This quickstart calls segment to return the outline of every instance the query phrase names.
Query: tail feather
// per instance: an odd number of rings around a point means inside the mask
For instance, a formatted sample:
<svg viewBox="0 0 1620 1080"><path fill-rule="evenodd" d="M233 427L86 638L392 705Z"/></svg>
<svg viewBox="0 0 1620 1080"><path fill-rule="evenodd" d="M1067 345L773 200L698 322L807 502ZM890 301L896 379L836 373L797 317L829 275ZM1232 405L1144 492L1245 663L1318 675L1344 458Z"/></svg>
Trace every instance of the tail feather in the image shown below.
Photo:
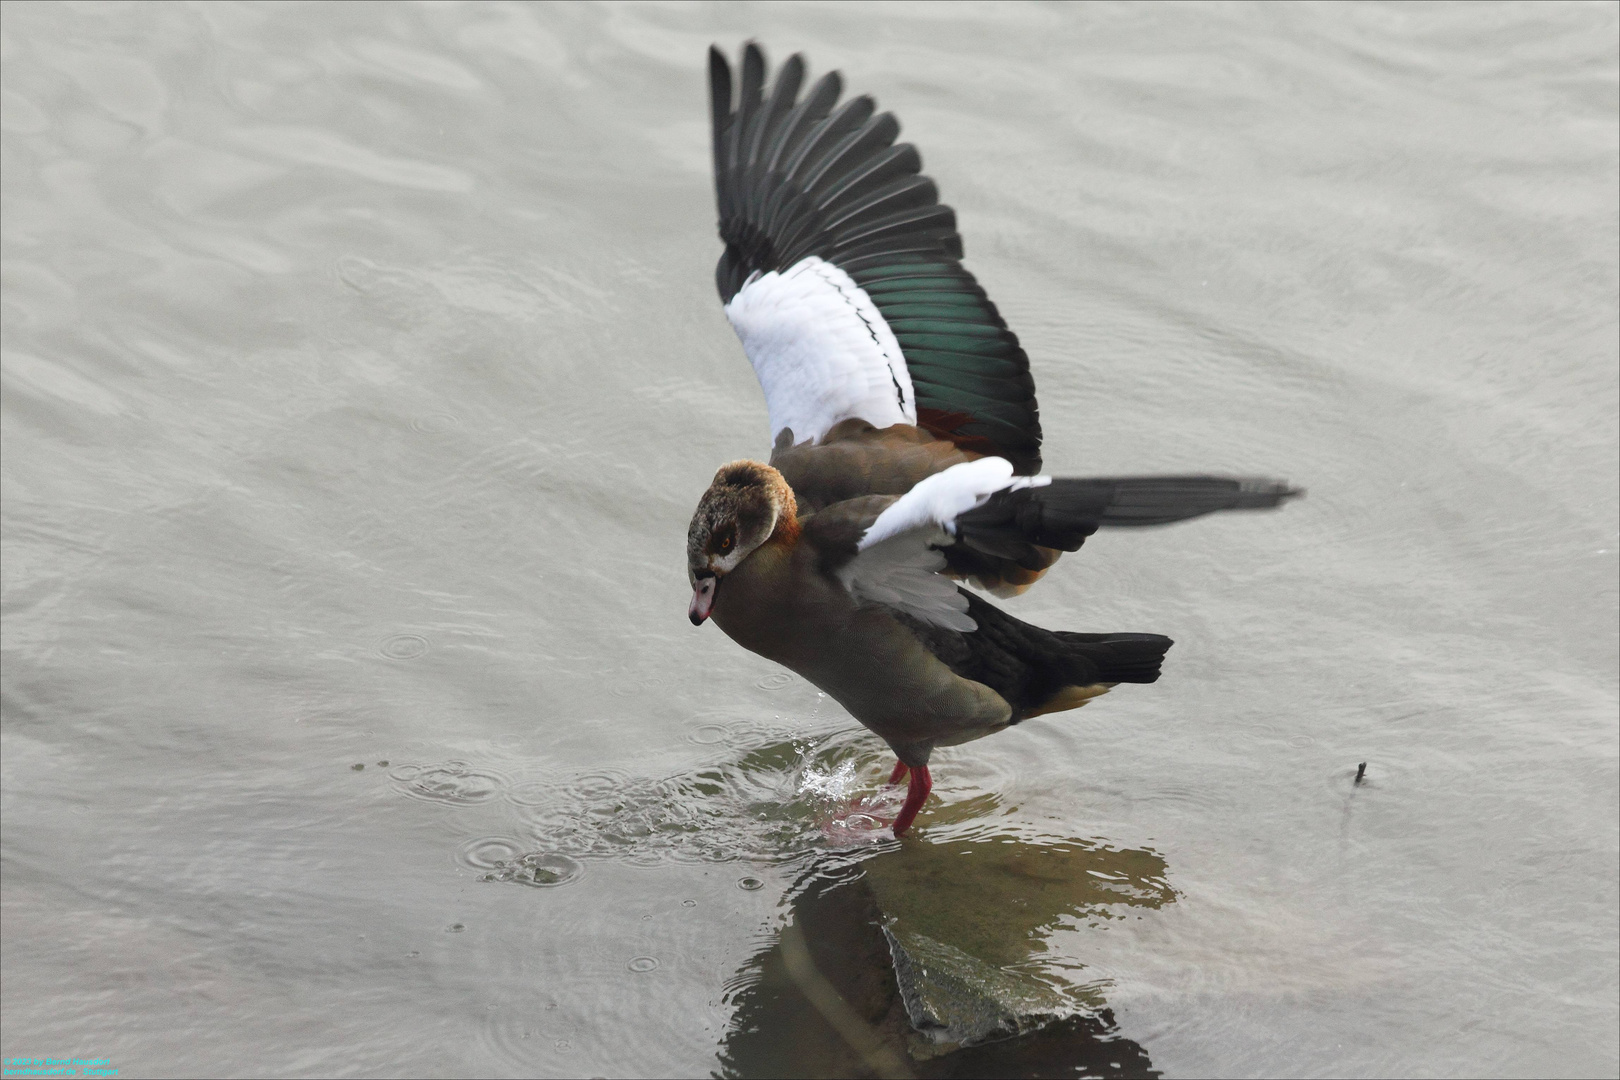
<svg viewBox="0 0 1620 1080"><path fill-rule="evenodd" d="M977 623L976 631L963 633L933 629L935 639L951 638L951 646L941 643L940 655L961 675L984 683L1002 695L1014 709L1012 722L1043 713L1075 708L1117 682L1152 683L1158 678L1163 658L1173 643L1170 638L1157 634L1055 632L1024 622L966 590L960 591L968 600L968 615Z"/></svg>
<svg viewBox="0 0 1620 1080"><path fill-rule="evenodd" d="M1159 678L1162 661L1173 643L1170 638L1158 634L1132 633L1097 634L1057 631L1053 634L1068 647L1071 655L1078 664L1088 665L1095 673L1094 681L1114 683L1153 683Z"/></svg>

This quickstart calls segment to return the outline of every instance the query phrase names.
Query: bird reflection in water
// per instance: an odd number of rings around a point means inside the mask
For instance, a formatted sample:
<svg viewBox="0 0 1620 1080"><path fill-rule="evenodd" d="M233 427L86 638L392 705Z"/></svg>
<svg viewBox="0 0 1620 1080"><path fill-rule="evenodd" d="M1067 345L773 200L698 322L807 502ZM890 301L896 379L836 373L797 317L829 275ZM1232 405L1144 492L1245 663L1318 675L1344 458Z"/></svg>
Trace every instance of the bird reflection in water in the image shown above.
<svg viewBox="0 0 1620 1080"><path fill-rule="evenodd" d="M736 1012L719 1052L723 1076L915 1077L1157 1076L1145 1049L1118 1033L1103 994L1105 982L1086 982L1078 964L1063 969L1045 954L1044 937L1054 930L1126 917L1132 909L1157 908L1174 900L1162 858L1152 851L1114 849L1097 842L1019 837L987 830L881 851L859 863L826 860L804 873L794 891L789 918L779 938L738 972L729 996Z"/></svg>

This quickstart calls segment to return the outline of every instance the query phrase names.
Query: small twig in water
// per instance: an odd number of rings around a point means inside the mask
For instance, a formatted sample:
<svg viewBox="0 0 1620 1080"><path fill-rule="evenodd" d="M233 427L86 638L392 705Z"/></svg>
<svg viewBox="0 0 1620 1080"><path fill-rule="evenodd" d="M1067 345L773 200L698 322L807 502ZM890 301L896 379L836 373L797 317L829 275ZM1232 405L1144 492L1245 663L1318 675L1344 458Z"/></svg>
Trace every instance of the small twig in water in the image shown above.
<svg viewBox="0 0 1620 1080"><path fill-rule="evenodd" d="M1366 772L1367 766L1366 761L1358 764L1357 772L1354 780L1354 784L1358 785L1362 783Z"/></svg>

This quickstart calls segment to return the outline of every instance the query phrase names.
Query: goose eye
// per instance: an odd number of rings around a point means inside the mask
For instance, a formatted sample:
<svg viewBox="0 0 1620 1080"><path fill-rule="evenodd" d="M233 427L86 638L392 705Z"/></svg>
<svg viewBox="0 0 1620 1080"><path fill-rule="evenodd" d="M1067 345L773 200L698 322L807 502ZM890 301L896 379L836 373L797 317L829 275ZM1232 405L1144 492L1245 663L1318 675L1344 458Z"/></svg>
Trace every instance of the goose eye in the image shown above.
<svg viewBox="0 0 1620 1080"><path fill-rule="evenodd" d="M721 539L719 547L721 554L729 553L734 545L734 539L730 534Z"/></svg>

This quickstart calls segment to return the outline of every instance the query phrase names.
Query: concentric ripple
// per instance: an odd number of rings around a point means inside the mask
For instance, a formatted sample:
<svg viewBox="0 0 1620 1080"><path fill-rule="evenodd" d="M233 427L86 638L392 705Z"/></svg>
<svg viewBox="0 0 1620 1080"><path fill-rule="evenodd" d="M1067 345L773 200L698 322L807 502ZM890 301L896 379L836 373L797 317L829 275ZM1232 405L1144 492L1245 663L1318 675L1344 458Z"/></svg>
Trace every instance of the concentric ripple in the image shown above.
<svg viewBox="0 0 1620 1080"><path fill-rule="evenodd" d="M429 765L399 765L388 773L398 791L412 798L453 805L469 805L485 802L496 797L508 784L506 779L494 771L474 768L466 761L451 761Z"/></svg>
<svg viewBox="0 0 1620 1080"><path fill-rule="evenodd" d="M489 871L505 868L508 864L521 858L524 853L524 846L520 841L506 837L493 836L476 838L465 842L458 849L458 861L469 868L481 871Z"/></svg>
<svg viewBox="0 0 1620 1080"><path fill-rule="evenodd" d="M429 640L418 634L395 634L378 644L378 652L386 658L401 661L415 659L425 654L430 648Z"/></svg>
<svg viewBox="0 0 1620 1080"><path fill-rule="evenodd" d="M531 887L550 888L573 884L585 874L584 866L578 860L554 851L526 851L523 843L511 837L491 836L465 841L458 850L458 863L480 872L480 881L513 883Z"/></svg>

